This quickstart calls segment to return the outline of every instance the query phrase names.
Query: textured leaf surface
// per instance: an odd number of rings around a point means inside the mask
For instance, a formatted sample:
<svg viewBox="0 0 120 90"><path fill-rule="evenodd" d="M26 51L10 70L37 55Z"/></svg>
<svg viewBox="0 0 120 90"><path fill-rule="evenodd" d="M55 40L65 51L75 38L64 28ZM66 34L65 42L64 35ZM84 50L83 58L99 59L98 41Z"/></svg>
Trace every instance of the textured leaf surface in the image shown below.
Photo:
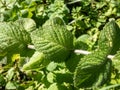
<svg viewBox="0 0 120 90"><path fill-rule="evenodd" d="M98 39L99 48L103 50L106 49L108 49L108 52L111 54L115 54L118 49L119 49L120 45L119 41L120 43L120 37L119 39L120 33L120 29L118 25L117 25L115 21L111 20L113 21L108 22L103 29L100 34L99 41Z"/></svg>
<svg viewBox="0 0 120 90"><path fill-rule="evenodd" d="M31 58L30 57L30 61L25 64L22 69L25 70L29 70L38 69L39 67L39 69L43 68L47 65L48 65L49 62L46 58L44 54L39 52L35 52Z"/></svg>
<svg viewBox="0 0 120 90"><path fill-rule="evenodd" d="M87 50L89 48L88 44L89 46L90 38L89 40L90 36L86 34L84 35L82 35L76 39L74 43L75 43L75 47L76 49L80 49Z"/></svg>
<svg viewBox="0 0 120 90"><path fill-rule="evenodd" d="M10 49L14 50L18 48L26 47L29 42L30 44L31 40L31 39L29 35L24 29L23 27L18 27L20 26L14 25L16 24L12 22L8 23L2 22L4 23L0 23L0 53L9 50L7 49L12 50Z"/></svg>
<svg viewBox="0 0 120 90"><path fill-rule="evenodd" d="M69 54L71 49L73 48L73 38L72 34L68 31L67 32L66 27L64 23L60 18L56 17L56 18L51 19L46 22L43 27L44 28L40 30L40 29L36 31L33 33L32 34L32 40L34 44L37 51L42 52L47 55L48 55L48 56L50 60L59 61L65 60ZM37 36L36 34L37 31Z"/></svg>
<svg viewBox="0 0 120 90"><path fill-rule="evenodd" d="M79 63L75 71L74 78L74 86L77 87L81 87L79 88L86 87L84 88L91 87L96 87L104 84L110 77L110 73L111 63L110 61L106 59L106 53L102 52L103 51L98 51L83 57Z"/></svg>
<svg viewBox="0 0 120 90"><path fill-rule="evenodd" d="M116 69L117 69L119 73L120 71L120 49L117 53L117 55L116 53L112 61L115 68Z"/></svg>
<svg viewBox="0 0 120 90"><path fill-rule="evenodd" d="M66 66L69 70L70 72L74 72L76 67L77 67L78 62L79 64L80 58L83 56L81 55L77 55L74 53L72 53L68 60L65 62Z"/></svg>
<svg viewBox="0 0 120 90"><path fill-rule="evenodd" d="M34 22L35 21L29 18L22 18L17 20L16 19L15 23L20 26L23 27L24 27L25 30L29 32L34 31L36 28L36 23Z"/></svg>

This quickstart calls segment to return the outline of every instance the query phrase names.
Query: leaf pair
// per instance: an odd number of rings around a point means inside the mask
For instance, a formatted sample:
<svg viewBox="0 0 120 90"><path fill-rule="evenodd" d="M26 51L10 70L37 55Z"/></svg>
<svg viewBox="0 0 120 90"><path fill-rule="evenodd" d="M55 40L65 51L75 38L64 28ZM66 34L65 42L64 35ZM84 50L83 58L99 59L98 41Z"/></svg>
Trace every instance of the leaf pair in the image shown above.
<svg viewBox="0 0 120 90"><path fill-rule="evenodd" d="M74 74L74 83L75 87L82 88L82 87L87 88L92 87L96 87L100 86L104 84L110 79L111 71L111 61L107 59L107 55L110 54L114 54L119 48L119 44L118 44L120 40L119 38L120 34L120 30L118 26L115 22L116 21L111 21L107 23L103 29L100 34L100 36L98 40L98 45L99 47L97 51L95 51L91 54L83 57L77 66L77 67Z"/></svg>
<svg viewBox="0 0 120 90"><path fill-rule="evenodd" d="M49 63L49 61L53 61L58 62L64 61L68 57L70 53L73 48L73 37L71 33L67 30L66 31L66 27L65 24L61 18L57 17L53 18L52 18L47 21L46 22L43 26L42 28L37 29L31 33L32 43L34 44L36 52L43 53L42 54L44 55L44 58L40 58L42 57L41 54L36 55L36 53L34 54L33 56L28 63L26 63L23 67L24 70L41 68L42 63L40 62L44 62ZM34 58L34 55L37 56ZM48 64L44 65L46 64L43 65L45 66Z"/></svg>

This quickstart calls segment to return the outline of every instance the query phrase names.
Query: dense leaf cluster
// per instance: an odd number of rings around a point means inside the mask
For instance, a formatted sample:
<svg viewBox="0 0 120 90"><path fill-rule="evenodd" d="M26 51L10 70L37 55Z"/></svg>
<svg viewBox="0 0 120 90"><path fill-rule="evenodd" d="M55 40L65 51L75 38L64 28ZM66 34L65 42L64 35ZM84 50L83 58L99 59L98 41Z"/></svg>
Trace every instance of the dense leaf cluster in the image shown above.
<svg viewBox="0 0 120 90"><path fill-rule="evenodd" d="M115 0L1 0L0 3L0 89L5 90L13 89L14 90L80 90L78 89L107 90L112 88L115 89L120 89L120 56L120 50L119 52L120 45L119 40L120 32L119 23L120 11L119 0L113 1ZM80 49L91 51L91 54L87 55L76 54L73 50ZM111 54L111 55L116 55L111 60L106 57Z"/></svg>

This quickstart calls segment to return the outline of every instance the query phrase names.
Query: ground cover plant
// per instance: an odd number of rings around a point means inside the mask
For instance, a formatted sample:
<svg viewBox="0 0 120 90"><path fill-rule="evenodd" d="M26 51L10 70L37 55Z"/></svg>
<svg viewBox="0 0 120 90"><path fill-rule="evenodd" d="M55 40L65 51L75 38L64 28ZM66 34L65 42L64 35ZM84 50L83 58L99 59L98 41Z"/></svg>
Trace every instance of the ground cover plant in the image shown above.
<svg viewBox="0 0 120 90"><path fill-rule="evenodd" d="M120 88L120 49L119 51L120 45L120 26L120 1L118 0L56 0L1 0L0 3L0 89L3 90L65 90L119 90Z"/></svg>

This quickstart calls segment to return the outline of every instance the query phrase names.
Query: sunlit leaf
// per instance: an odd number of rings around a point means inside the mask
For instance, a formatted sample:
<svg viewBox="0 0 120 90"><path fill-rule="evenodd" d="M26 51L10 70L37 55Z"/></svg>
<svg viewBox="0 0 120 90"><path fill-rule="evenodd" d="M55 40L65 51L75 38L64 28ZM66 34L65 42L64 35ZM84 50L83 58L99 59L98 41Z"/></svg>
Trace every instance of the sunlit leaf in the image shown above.
<svg viewBox="0 0 120 90"><path fill-rule="evenodd" d="M105 53L101 51L96 51L98 52L95 52L86 56L85 56L80 60L79 64L78 64L74 74L74 83L75 87L81 88L96 87L100 86L104 84L109 80L111 71L111 63L107 58Z"/></svg>
<svg viewBox="0 0 120 90"><path fill-rule="evenodd" d="M24 64L22 69L25 70L31 70L44 68L47 64L48 66L49 60L47 60L47 56L46 58L44 54L39 52L35 52L31 58L30 58L29 62L28 62L25 64Z"/></svg>
<svg viewBox="0 0 120 90"><path fill-rule="evenodd" d="M34 44L37 51L42 52L48 56L50 60L59 61L63 61L69 56L70 52L71 49L72 51L73 47L73 37L71 33L67 30L66 31L66 27L62 19L61 19L57 17L54 18L49 20L44 24L44 25L42 30L39 29L36 35L36 30L34 35L34 32L32 35L32 40Z"/></svg>
<svg viewBox="0 0 120 90"><path fill-rule="evenodd" d="M28 45L31 41L30 35L27 33L23 27L18 27L20 26L14 25L16 24L12 22L8 23L3 22L3 24L1 21L0 25L1 29L0 27L0 53L2 53L9 50L9 52L12 48L13 52L15 50L22 49L22 48L27 46L27 43Z"/></svg>

